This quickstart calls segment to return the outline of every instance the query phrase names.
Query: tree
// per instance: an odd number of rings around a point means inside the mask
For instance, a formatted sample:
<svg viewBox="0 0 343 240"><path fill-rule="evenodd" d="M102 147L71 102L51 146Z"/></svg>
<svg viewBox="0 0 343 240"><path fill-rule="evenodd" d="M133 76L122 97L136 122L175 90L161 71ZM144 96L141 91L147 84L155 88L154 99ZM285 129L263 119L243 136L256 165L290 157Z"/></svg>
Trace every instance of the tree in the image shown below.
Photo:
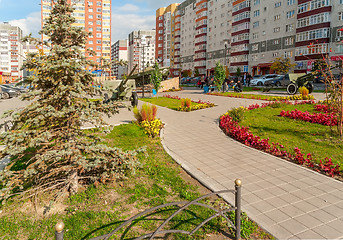
<svg viewBox="0 0 343 240"><path fill-rule="evenodd" d="M241 68L239 67L237 67L236 72L236 76L239 77L241 76Z"/></svg>
<svg viewBox="0 0 343 240"><path fill-rule="evenodd" d="M150 76L150 80L152 84L153 84L156 91L157 91L157 93L160 88L161 83L163 79L163 75L159 67L159 64L156 62L155 62L153 70Z"/></svg>
<svg viewBox="0 0 343 240"><path fill-rule="evenodd" d="M217 62L214 71L214 82L219 92L220 90L221 92L222 86L226 76L226 72L224 66L219 62Z"/></svg>
<svg viewBox="0 0 343 240"><path fill-rule="evenodd" d="M295 67L295 64L292 64L290 59L289 58L285 58L279 57L274 60L271 66L271 70L273 70L277 72L277 73L281 73L284 74L288 73L290 69Z"/></svg>
<svg viewBox="0 0 343 240"><path fill-rule="evenodd" d="M0 154L13 156L11 162L0 176L1 183L3 187L0 192L0 199L5 199L13 193L23 193L27 188L30 193L55 189L68 190L72 193L77 192L80 183L96 183L109 181L121 176L138 164L133 154L99 144L100 139L96 136L82 130L82 126L102 126L106 124L102 118L104 114L108 116L118 112L119 103L113 103L105 105L100 101L92 101L93 91L91 84L94 76L86 69L96 69L97 65L86 58L82 50L85 46L88 34L80 28L72 26L76 19L72 16L73 8L64 0L58 0L54 6L49 17L40 33L48 36L49 41L42 42L36 41L36 43L44 45L50 49L50 54L43 54L29 53L24 66L25 68L34 70L36 74L27 79L28 84L33 87L29 93L23 96L24 100L32 101L28 106L12 114L13 122L12 130L2 134L1 139L6 147ZM35 41L29 35L23 41Z"/></svg>
<svg viewBox="0 0 343 240"><path fill-rule="evenodd" d="M194 75L195 77L199 77L200 74L198 69L196 68L194 71Z"/></svg>

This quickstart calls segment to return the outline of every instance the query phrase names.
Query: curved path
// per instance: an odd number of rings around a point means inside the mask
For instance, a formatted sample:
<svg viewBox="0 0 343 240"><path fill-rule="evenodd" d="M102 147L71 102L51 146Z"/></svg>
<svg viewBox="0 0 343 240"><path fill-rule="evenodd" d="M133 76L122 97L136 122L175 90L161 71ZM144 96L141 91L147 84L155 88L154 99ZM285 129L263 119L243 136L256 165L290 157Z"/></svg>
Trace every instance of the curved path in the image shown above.
<svg viewBox="0 0 343 240"><path fill-rule="evenodd" d="M198 100L210 101L218 105L217 107L187 113L173 111L166 108L158 107L158 117L167 124L162 139L165 148L174 159L185 169L202 183L212 190L233 189L234 185L234 180L238 178L242 179L242 207L245 212L262 227L279 239L338 239L343 238L343 183L294 164L248 147L239 143L224 135L218 126L218 117L232 107L247 106L257 102L253 100L219 97L204 95L198 90L189 90L171 94ZM230 203L234 203L234 198L231 194L222 196Z"/></svg>

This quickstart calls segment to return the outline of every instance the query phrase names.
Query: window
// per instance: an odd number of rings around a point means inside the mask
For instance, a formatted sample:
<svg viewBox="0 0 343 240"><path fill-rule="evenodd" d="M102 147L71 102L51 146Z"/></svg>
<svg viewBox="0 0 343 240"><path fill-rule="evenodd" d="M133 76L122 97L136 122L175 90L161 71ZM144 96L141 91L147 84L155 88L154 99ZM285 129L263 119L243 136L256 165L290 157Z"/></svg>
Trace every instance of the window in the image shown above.
<svg viewBox="0 0 343 240"><path fill-rule="evenodd" d="M295 4L295 0L287 0L287 5L294 5Z"/></svg>
<svg viewBox="0 0 343 240"><path fill-rule="evenodd" d="M274 46L275 45L278 45L279 43L279 39L277 39L273 41Z"/></svg>
<svg viewBox="0 0 343 240"><path fill-rule="evenodd" d="M286 17L287 15L287 19L293 18L295 13L295 11L293 10L288 12L287 11Z"/></svg>
<svg viewBox="0 0 343 240"><path fill-rule="evenodd" d="M243 66L243 72L248 72L249 68L248 66Z"/></svg>
<svg viewBox="0 0 343 240"><path fill-rule="evenodd" d="M259 26L259 21L257 21L253 23L253 28L255 28Z"/></svg>
<svg viewBox="0 0 343 240"><path fill-rule="evenodd" d="M253 33L253 39L257 39L258 37L258 33Z"/></svg>
<svg viewBox="0 0 343 240"><path fill-rule="evenodd" d="M294 30L294 24L290 24L286 25L286 32L290 32Z"/></svg>
<svg viewBox="0 0 343 240"><path fill-rule="evenodd" d="M278 52L273 52L273 57L277 57L278 56Z"/></svg>
<svg viewBox="0 0 343 240"><path fill-rule="evenodd" d="M274 33L276 32L280 32L280 27L277 27L273 29Z"/></svg>
<svg viewBox="0 0 343 240"><path fill-rule="evenodd" d="M260 0L254 0L254 5L259 5L260 4ZM342 0L342 1L343 1L343 0Z"/></svg>
<svg viewBox="0 0 343 240"><path fill-rule="evenodd" d="M343 12L339 12L338 16L338 20L341 21L343 20Z"/></svg>
<svg viewBox="0 0 343 240"><path fill-rule="evenodd" d="M254 17L256 17L260 15L260 10L256 10L255 12L254 10Z"/></svg>
<svg viewBox="0 0 343 240"><path fill-rule="evenodd" d="M94 9L90 8L89 7L88 12L93 12L93 10Z"/></svg>
<svg viewBox="0 0 343 240"><path fill-rule="evenodd" d="M93 44L93 41L89 41L89 44Z"/></svg>
<svg viewBox="0 0 343 240"><path fill-rule="evenodd" d="M280 19L280 15L275 15L274 18L274 20L279 20Z"/></svg>
<svg viewBox="0 0 343 240"><path fill-rule="evenodd" d="M254 44L253 46L252 44L252 51L258 51L258 44Z"/></svg>
<svg viewBox="0 0 343 240"><path fill-rule="evenodd" d="M281 2L276 2L275 4L275 8L277 8L281 6Z"/></svg>
<svg viewBox="0 0 343 240"><path fill-rule="evenodd" d="M286 38L285 41L285 45L288 46L293 44L294 43L294 39L290 37L291 38Z"/></svg>

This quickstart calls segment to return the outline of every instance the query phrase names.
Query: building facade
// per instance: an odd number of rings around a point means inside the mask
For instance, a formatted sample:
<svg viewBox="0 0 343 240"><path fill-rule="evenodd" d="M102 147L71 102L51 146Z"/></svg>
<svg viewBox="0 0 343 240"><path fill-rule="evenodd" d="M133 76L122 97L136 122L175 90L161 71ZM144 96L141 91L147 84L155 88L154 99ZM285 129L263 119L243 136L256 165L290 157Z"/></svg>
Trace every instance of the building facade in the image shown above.
<svg viewBox="0 0 343 240"><path fill-rule="evenodd" d="M174 65L180 67L182 71L192 71L192 76L197 70L201 74L212 75L216 62L220 61L223 65L227 65L230 74L235 74L238 68L243 72L248 72L254 75L271 73L272 62L277 58L289 58L296 66L290 71L299 72L308 72L312 70L313 62L328 55L332 62L340 62L343 58L343 31L339 31L343 26L343 0L217 0L187 0L178 5L175 15L180 15L180 38L175 38L174 53L178 52L176 47L180 46L180 66L174 61ZM157 26L162 23L162 19L157 18ZM178 29L175 24L175 36L178 36ZM174 59L178 59L175 54ZM170 48L173 49L173 43Z"/></svg>
<svg viewBox="0 0 343 240"><path fill-rule="evenodd" d="M155 55L155 46L156 42L155 40L156 34L156 30L141 30L137 31L134 31L129 34L128 39L128 72L131 72L137 64L136 71L140 72L147 67L152 65L156 62Z"/></svg>
<svg viewBox="0 0 343 240"><path fill-rule="evenodd" d="M89 49L95 51L95 55L89 55L89 53L85 53L87 58L101 64L102 58L107 61L110 61L111 57L111 0L68 0L69 3L73 5L74 11L73 15L76 19L74 26L80 27L90 34L87 40L86 49ZM41 17L42 27L49 16L55 0L41 0ZM42 40L47 40L47 36L42 36ZM44 49L45 53L49 51L48 49ZM109 75L109 71L105 74Z"/></svg>
<svg viewBox="0 0 343 240"><path fill-rule="evenodd" d="M178 76L179 67L180 61L179 59L180 55L180 18L180 13L178 9L179 4L175 3L168 6L169 7L159 8L156 12L156 50L155 57L159 62L162 67L170 67L170 74L173 76Z"/></svg>
<svg viewBox="0 0 343 240"><path fill-rule="evenodd" d="M111 49L112 71L112 76L116 77L118 79L122 79L123 75L127 74L128 66L126 65L121 65L128 62L128 40L118 40L117 42L112 45ZM121 62L122 64L118 64Z"/></svg>
<svg viewBox="0 0 343 240"><path fill-rule="evenodd" d="M231 41L232 27L232 5L233 1L230 0L224 1L208 0L208 21L207 26L208 30L207 37L207 44L206 48L207 56L206 63L207 75L213 75L214 69L218 61L229 70L230 45Z"/></svg>
<svg viewBox="0 0 343 240"><path fill-rule="evenodd" d="M23 64L24 57L23 50L23 44L21 41L23 34L22 30L19 27L10 25L10 24L6 22L4 23L0 23L0 70L1 74L5 80L10 82L14 81L18 78L23 76L23 72L21 68Z"/></svg>

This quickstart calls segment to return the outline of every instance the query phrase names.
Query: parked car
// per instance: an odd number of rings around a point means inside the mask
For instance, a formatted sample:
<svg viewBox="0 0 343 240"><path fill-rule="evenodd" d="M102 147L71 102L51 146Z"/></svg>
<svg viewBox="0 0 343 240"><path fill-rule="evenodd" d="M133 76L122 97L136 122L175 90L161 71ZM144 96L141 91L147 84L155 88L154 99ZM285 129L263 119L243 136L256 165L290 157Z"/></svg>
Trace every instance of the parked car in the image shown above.
<svg viewBox="0 0 343 240"><path fill-rule="evenodd" d="M289 75L287 74L285 75L280 75L276 77L269 80L265 81L264 85L267 86L271 87L274 86L279 87L283 86L287 86L290 82Z"/></svg>
<svg viewBox="0 0 343 240"><path fill-rule="evenodd" d="M263 86L266 81L276 77L280 75L274 74L267 74L265 75L264 75L258 78L253 78L250 83L250 86Z"/></svg>
<svg viewBox="0 0 343 240"><path fill-rule="evenodd" d="M21 94L20 93L20 92L11 88L10 87L1 85L0 87L2 91L2 98L5 99L16 97Z"/></svg>
<svg viewBox="0 0 343 240"><path fill-rule="evenodd" d="M28 92L28 88L23 87L19 86L17 86L14 84L3 84L3 86L8 87L20 92L20 93L24 93Z"/></svg>

